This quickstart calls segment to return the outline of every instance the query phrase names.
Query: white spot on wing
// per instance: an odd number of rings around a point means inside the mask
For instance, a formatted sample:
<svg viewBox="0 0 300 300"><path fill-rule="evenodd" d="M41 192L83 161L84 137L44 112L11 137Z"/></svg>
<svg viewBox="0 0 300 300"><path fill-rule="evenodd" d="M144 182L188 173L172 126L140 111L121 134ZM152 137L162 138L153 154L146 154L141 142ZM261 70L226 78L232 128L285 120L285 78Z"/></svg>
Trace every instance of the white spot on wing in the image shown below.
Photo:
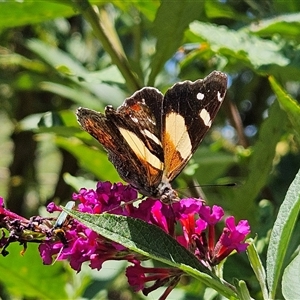
<svg viewBox="0 0 300 300"><path fill-rule="evenodd" d="M170 139L173 143L175 147L175 148L180 154L183 159L187 159L191 155L192 147L190 139L185 122L184 118L179 114L174 112L170 112L166 117L166 134L168 134Z"/></svg>
<svg viewBox="0 0 300 300"><path fill-rule="evenodd" d="M138 123L139 122L137 118L135 117L131 117L131 120L136 123Z"/></svg>
<svg viewBox="0 0 300 300"><path fill-rule="evenodd" d="M197 92L197 99L199 100L203 100L204 98L204 94L199 92L198 94Z"/></svg>
<svg viewBox="0 0 300 300"><path fill-rule="evenodd" d="M221 97L221 95L219 91L218 90L217 95L218 101L221 102L223 101L223 97Z"/></svg>
<svg viewBox="0 0 300 300"><path fill-rule="evenodd" d="M211 125L211 118L209 113L206 109L202 109L200 112L200 114L199 114L201 119L202 119L205 125L210 127Z"/></svg>
<svg viewBox="0 0 300 300"><path fill-rule="evenodd" d="M149 164L155 168L162 170L163 168L163 163L159 160L160 159L149 151L149 150L142 141L142 140L137 137L134 133L121 127L118 128L118 129L134 153L141 159L148 162Z"/></svg>
<svg viewBox="0 0 300 300"><path fill-rule="evenodd" d="M152 118L148 117L147 116L147 121L151 123L152 123L155 127L156 123Z"/></svg>

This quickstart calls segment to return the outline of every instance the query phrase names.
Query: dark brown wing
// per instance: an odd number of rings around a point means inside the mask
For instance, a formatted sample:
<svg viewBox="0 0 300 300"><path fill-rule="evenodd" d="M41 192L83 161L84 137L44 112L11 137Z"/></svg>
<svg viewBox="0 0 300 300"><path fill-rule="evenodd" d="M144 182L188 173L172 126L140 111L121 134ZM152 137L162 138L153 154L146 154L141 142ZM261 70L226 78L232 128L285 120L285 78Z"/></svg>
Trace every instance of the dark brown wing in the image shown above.
<svg viewBox="0 0 300 300"><path fill-rule="evenodd" d="M176 84L167 91L163 100L162 133L162 142L164 151L165 167L163 177L171 181L180 173L187 163L209 129L224 99L227 88L227 76L223 73L214 71L205 78L194 82L186 81Z"/></svg>
<svg viewBox="0 0 300 300"><path fill-rule="evenodd" d="M123 179L138 189L142 194L155 196L157 187L160 182L164 165L163 151L160 139L161 125L161 110L163 95L157 90L153 88L144 88L125 100L123 104L116 110L109 106L106 107L105 114L100 113L84 108L79 108L77 112L78 121L84 129L99 141L108 152L109 158Z"/></svg>

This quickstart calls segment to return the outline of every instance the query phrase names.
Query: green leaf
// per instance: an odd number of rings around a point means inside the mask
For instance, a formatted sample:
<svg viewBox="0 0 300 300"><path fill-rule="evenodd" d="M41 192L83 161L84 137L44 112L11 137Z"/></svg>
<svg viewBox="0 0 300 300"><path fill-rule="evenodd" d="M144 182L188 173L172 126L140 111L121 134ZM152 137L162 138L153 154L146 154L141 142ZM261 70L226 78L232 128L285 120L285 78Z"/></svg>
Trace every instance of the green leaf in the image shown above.
<svg viewBox="0 0 300 300"><path fill-rule="evenodd" d="M285 299L300 299L300 287L299 283L300 273L300 255L298 252L298 254L291 262L287 267L284 272L282 280L282 292Z"/></svg>
<svg viewBox="0 0 300 300"><path fill-rule="evenodd" d="M87 91L93 94L93 98L98 98L99 102L112 104L119 104L121 100L125 99L125 93L117 85L102 83L101 78L97 79L97 76L93 73L91 73L70 55L68 53L64 52L57 48L36 39L33 39L27 42L27 47L32 51L38 55L48 64L53 68L62 76L74 83L79 87L84 90L83 94L81 91L76 98L65 88L52 85L46 85L49 89L52 88L54 93L56 87L59 94L68 94L74 101L79 102L80 93L83 97L81 103L90 102L88 103L94 102L91 95L85 102L84 96ZM108 70L110 75L110 79L113 77L112 73L114 73L116 77L116 83L120 83L120 75L114 68L109 67L101 72L102 79L104 71ZM99 103L98 108L100 107L101 103Z"/></svg>
<svg viewBox="0 0 300 300"><path fill-rule="evenodd" d="M63 97L67 98L71 100L78 105L87 107L91 109L95 109L99 110L103 108L103 106L99 99L94 96L86 91L78 88L71 87L61 84L50 82L44 82L46 81L39 83L39 86L42 90L54 93Z"/></svg>
<svg viewBox="0 0 300 300"><path fill-rule="evenodd" d="M69 185L73 187L75 191L79 191L82 188L91 189L95 189L97 182L87 179L83 177L75 177L68 173L65 173L63 176L65 182Z"/></svg>
<svg viewBox="0 0 300 300"><path fill-rule="evenodd" d="M135 252L145 256L159 261L182 270L207 285L213 288L226 297L236 297L235 292L230 288L224 284L212 273L202 265L194 255L182 246L174 239L160 228L154 225L148 224L141 220L119 215L104 214L98 215L84 214L79 212L66 210L70 215L99 234L113 241L118 243Z"/></svg>
<svg viewBox="0 0 300 300"><path fill-rule="evenodd" d="M171 57L179 47L182 41L184 32L187 28L190 22L196 19L200 15L203 10L204 2L200 1L187 0L175 1L169 1L163 0L158 10L154 24L153 33L157 39L156 50L151 63L150 62L151 72L149 76L148 85L150 86L154 86L156 76L161 70L167 60L171 58Z"/></svg>
<svg viewBox="0 0 300 300"><path fill-rule="evenodd" d="M240 61L265 74L267 71L266 67L269 65L274 65L283 67L289 65L290 60L282 54L281 46L272 41L262 39L254 35L241 30L237 31L235 30L231 30L224 26L219 26L196 21L194 21L190 26L190 32L196 36L191 36L192 42L206 41L210 45L212 52L219 53L229 58Z"/></svg>
<svg viewBox="0 0 300 300"><path fill-rule="evenodd" d="M149 1L141 0L135 0L134 3L134 8L144 14L151 22L155 19L155 15L160 4L160 1L156 0ZM133 6L133 2L131 1L122 1L116 0L118 1L109 1L121 9L127 12L132 10ZM89 2L94 3L92 2L96 2L99 0L92 0Z"/></svg>
<svg viewBox="0 0 300 300"><path fill-rule="evenodd" d="M67 76L73 75L74 76L80 76L87 75L88 71L78 62L73 59L69 54L59 49L40 40L36 39L32 39L26 42L27 47L32 51L38 55L47 63L55 69L57 69L62 75L64 74Z"/></svg>
<svg viewBox="0 0 300 300"><path fill-rule="evenodd" d="M9 253L8 257L1 257L0 262L0 272L3 276L0 276L0 282L5 285L10 296L21 298L50 299L68 299L65 288L68 280L71 280L63 268L61 264L55 264L51 266L44 266L40 256L38 253L37 245L30 244L27 250L23 256L19 252L23 249L16 243L10 245L8 249Z"/></svg>
<svg viewBox="0 0 300 300"><path fill-rule="evenodd" d="M250 27L251 31L261 36L273 36L274 34L278 35L279 34L284 37L299 40L300 34L300 14L298 11L297 13L287 14L282 14L278 16L263 20L261 20L258 22L253 22Z"/></svg>
<svg viewBox="0 0 300 300"><path fill-rule="evenodd" d="M255 274L261 288L261 291L263 295L263 299L268 299L268 292L266 284L266 273L256 248L253 240L250 240L249 246L247 248L247 254L252 268Z"/></svg>
<svg viewBox="0 0 300 300"><path fill-rule="evenodd" d="M207 147L202 146L195 154L193 157L193 161L196 161L199 168L198 167L195 173L195 176L201 185L204 184L210 184L222 176L229 167L236 163L236 158L232 155L222 152L215 152L211 150Z"/></svg>
<svg viewBox="0 0 300 300"><path fill-rule="evenodd" d="M0 28L5 28L21 26L39 23L56 18L61 17L70 17L76 14L72 7L65 4L64 1L59 2L49 1L39 1L31 0L15 1L7 0L0 2Z"/></svg>
<svg viewBox="0 0 300 300"><path fill-rule="evenodd" d="M250 300L252 299L250 295L249 291L245 282L246 281L239 280L241 281L237 281L237 279L235 285L237 287L239 299L242 300Z"/></svg>
<svg viewBox="0 0 300 300"><path fill-rule="evenodd" d="M102 82L112 84L116 84L123 85L126 83L124 78L118 68L114 65L113 65L103 69L90 73L88 78L86 78L87 83L88 82L92 80L99 82L99 81Z"/></svg>
<svg viewBox="0 0 300 300"><path fill-rule="evenodd" d="M291 235L298 217L300 208L300 170L294 180L290 186L288 190L284 200L280 208L271 234L270 241L267 253L267 280L269 288L270 295L270 299L274 299L276 294L276 290L279 283L282 272L283 264L284 260L288 247Z"/></svg>
<svg viewBox="0 0 300 300"><path fill-rule="evenodd" d="M207 17L210 18L227 18L231 19L247 21L247 18L245 17L240 13L235 10L229 3L224 1L211 0L209 1L205 1L205 12Z"/></svg>
<svg viewBox="0 0 300 300"><path fill-rule="evenodd" d="M298 136L300 135L300 107L297 101L287 94L287 92L283 90L277 82L274 77L270 76L269 79L272 88L276 95L281 107L287 114L288 118L292 124L293 128Z"/></svg>
<svg viewBox="0 0 300 300"><path fill-rule="evenodd" d="M56 141L57 146L61 147L69 152L75 157L76 157L81 167L93 173L98 179L103 181L108 180L112 182L117 182L121 181L121 180L117 172L113 166L108 160L106 152L91 148L81 143L77 139L58 137L57 136Z"/></svg>
<svg viewBox="0 0 300 300"><path fill-rule="evenodd" d="M252 226L255 226L257 219L257 205L255 202L256 198L262 189L267 183L271 171L273 166L273 161L275 154L276 146L280 139L285 129L287 122L286 114L280 109L278 102L275 101L271 106L268 112L268 117L263 122L260 128L258 140L254 146L248 165L244 167L247 175L243 184L233 190L229 188L227 192L230 203L224 203L224 206L228 205L237 219L243 219L247 218Z"/></svg>

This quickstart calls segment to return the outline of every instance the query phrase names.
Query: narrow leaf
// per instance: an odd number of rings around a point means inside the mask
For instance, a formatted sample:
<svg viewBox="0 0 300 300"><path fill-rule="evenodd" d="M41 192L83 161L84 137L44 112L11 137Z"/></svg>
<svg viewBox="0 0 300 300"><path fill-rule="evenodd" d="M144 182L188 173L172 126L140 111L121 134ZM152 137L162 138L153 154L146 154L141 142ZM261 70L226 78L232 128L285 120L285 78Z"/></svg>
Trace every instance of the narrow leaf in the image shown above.
<svg viewBox="0 0 300 300"><path fill-rule="evenodd" d="M74 75L85 75L89 73L80 63L75 60L67 53L63 51L40 40L36 39L32 39L27 42L27 47L38 55L46 62L51 66L56 69L61 70L61 74Z"/></svg>
<svg viewBox="0 0 300 300"><path fill-rule="evenodd" d="M200 15L203 10L204 2L200 1L187 0L175 1L169 1L163 0L158 10L154 24L153 32L157 39L156 51L151 63L151 72L149 78L148 85L153 86L157 75L161 70L166 62L174 53L179 47L182 41L184 32L188 27L189 23L196 19Z"/></svg>
<svg viewBox="0 0 300 300"><path fill-rule="evenodd" d="M287 92L283 90L277 82L274 77L270 76L269 79L271 86L277 97L282 109L286 112L288 117L290 121L293 126L293 128L298 136L300 135L300 107L297 101L287 94Z"/></svg>
<svg viewBox="0 0 300 300"><path fill-rule="evenodd" d="M76 157L81 167L91 172L99 179L104 181L107 180L114 182L120 181L120 178L117 172L111 163L108 161L106 152L95 149L78 142L78 140L74 139L67 138L61 137L56 137L56 145L70 152L74 157Z"/></svg>
<svg viewBox="0 0 300 300"><path fill-rule="evenodd" d="M284 200L279 210L278 215L273 228L270 239L270 242L267 253L267 280L269 288L270 298L273 299L275 298L276 290L280 280L280 276L282 273L283 263L291 236L293 230L299 214L300 206L300 170L294 180L290 186L288 190Z"/></svg>
<svg viewBox="0 0 300 300"><path fill-rule="evenodd" d="M249 243L249 245L247 249L247 254L252 268L260 285L263 296L263 299L267 300L268 298L268 292L266 284L266 275L265 270L258 253L253 240Z"/></svg>
<svg viewBox="0 0 300 300"><path fill-rule="evenodd" d="M237 281L235 285L236 285L238 291L238 295L240 300L250 300L252 299L250 295L249 291L245 282L241 280L239 281L235 280Z"/></svg>
<svg viewBox="0 0 300 300"><path fill-rule="evenodd" d="M286 300L287 299L300 299L300 287L299 283L300 273L300 255L298 252L298 254L287 267L284 272L283 276L282 285L282 292Z"/></svg>
<svg viewBox="0 0 300 300"><path fill-rule="evenodd" d="M255 201L257 196L261 190L266 184L273 166L273 160L275 153L276 146L280 139L285 129L287 121L286 115L280 108L278 102L275 101L270 108L268 118L265 119L260 128L259 136L257 141L253 148L253 150L246 172L248 175L244 183L233 190L228 189L228 199L230 199L230 208L232 209L233 213L237 219L248 219L251 225L254 227L257 220L256 215L257 205Z"/></svg>
<svg viewBox="0 0 300 300"><path fill-rule="evenodd" d="M102 109L102 103L99 101L100 100L86 91L78 88L71 87L61 84L50 82L44 82L46 81L39 83L39 86L42 90L51 92L53 93L69 99L71 100L78 105L87 107L91 109L98 109L96 110Z"/></svg>

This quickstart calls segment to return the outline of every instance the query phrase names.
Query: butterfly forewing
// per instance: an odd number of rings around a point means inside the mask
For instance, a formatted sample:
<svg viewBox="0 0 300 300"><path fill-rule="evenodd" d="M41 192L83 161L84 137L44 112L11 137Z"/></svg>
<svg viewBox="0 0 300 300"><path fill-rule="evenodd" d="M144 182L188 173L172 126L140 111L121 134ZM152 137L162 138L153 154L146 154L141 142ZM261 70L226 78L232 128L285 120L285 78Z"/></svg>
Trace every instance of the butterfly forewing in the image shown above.
<svg viewBox="0 0 300 300"><path fill-rule="evenodd" d="M186 81L176 84L166 92L163 103L163 111L162 142L164 151L165 163L164 176L171 181L180 173L187 163L209 129L225 97L227 86L227 76L223 73L215 71L205 78L194 82Z"/></svg>

